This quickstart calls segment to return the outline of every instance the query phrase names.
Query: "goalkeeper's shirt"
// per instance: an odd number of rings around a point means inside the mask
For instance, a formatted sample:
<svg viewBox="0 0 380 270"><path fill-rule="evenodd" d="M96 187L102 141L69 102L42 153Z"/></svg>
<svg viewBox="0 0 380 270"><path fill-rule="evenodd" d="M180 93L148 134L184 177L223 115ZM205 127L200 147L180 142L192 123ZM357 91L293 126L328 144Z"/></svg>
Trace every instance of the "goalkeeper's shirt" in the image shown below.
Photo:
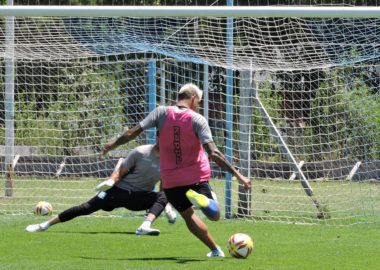
<svg viewBox="0 0 380 270"><path fill-rule="evenodd" d="M132 191L152 191L157 183L160 179L160 175L159 160L153 150L154 145L143 145L137 147L131 151L123 161L122 166L128 169L128 173L119 181L115 185L120 188L125 189Z"/></svg>

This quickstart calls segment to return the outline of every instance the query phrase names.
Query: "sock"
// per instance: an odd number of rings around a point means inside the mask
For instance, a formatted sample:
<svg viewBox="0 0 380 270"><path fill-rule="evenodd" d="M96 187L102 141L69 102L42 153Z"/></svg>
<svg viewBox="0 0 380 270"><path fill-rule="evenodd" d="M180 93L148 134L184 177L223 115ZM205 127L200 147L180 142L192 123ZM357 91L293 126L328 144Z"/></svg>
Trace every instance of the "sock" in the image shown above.
<svg viewBox="0 0 380 270"><path fill-rule="evenodd" d="M213 252L220 252L221 250L221 248L217 245L214 249L210 250Z"/></svg>
<svg viewBox="0 0 380 270"><path fill-rule="evenodd" d="M201 209L204 214L209 217L214 217L218 215L219 211L219 207L218 203L211 199L209 199L209 205L206 207Z"/></svg>
<svg viewBox="0 0 380 270"><path fill-rule="evenodd" d="M47 229L51 226L50 225L48 221L44 222L39 225L44 229L46 230Z"/></svg>
<svg viewBox="0 0 380 270"><path fill-rule="evenodd" d="M152 222L149 220L145 220L140 227L143 228L150 228Z"/></svg>
<svg viewBox="0 0 380 270"><path fill-rule="evenodd" d="M213 250L214 251L219 251L220 249L221 248L217 245Z"/></svg>
<svg viewBox="0 0 380 270"><path fill-rule="evenodd" d="M172 212L172 208L170 204L167 204L165 207L165 212L168 213L168 214Z"/></svg>

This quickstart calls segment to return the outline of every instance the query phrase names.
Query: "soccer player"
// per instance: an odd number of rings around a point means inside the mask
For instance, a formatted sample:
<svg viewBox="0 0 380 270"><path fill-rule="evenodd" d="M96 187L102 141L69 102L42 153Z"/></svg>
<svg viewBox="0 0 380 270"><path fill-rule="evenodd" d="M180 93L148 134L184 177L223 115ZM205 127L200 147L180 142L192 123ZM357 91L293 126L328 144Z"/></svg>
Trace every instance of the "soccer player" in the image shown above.
<svg viewBox="0 0 380 270"><path fill-rule="evenodd" d="M250 181L231 165L217 148L213 141L211 132L206 119L195 111L202 97L202 92L195 84L186 84L180 89L176 106L161 106L152 111L146 118L137 125L127 131L115 140L108 142L103 149L103 155L119 146L132 140L143 131L152 127L157 127L160 133L159 143L160 147L160 164L163 189L169 201L184 219L189 230L211 250L206 256L211 257L224 257L224 253L211 236L205 223L194 212L192 205L198 206L209 219L216 221L220 216L219 206L213 198L209 184L211 173L209 162L203 149L207 152L209 157L221 167L234 175L244 186L247 191L250 187Z"/></svg>
<svg viewBox="0 0 380 270"><path fill-rule="evenodd" d="M31 232L35 232L46 231L49 227L58 223L68 221L79 216L88 215L101 209L105 211L111 211L119 207L124 207L133 211L149 210L145 220L135 233L138 235L159 235L160 231L151 227L151 223L161 214L167 204L167 199L163 191L159 192L152 191L156 184L160 179L159 160L159 148L158 143L151 145L145 145L137 147L131 151L121 164L119 168L116 168L109 179L99 184L95 189L100 192L87 202L70 208L64 211L58 215L43 223L30 225L26 227L26 231ZM169 208L166 212L170 223L174 223L176 218L176 213Z"/></svg>

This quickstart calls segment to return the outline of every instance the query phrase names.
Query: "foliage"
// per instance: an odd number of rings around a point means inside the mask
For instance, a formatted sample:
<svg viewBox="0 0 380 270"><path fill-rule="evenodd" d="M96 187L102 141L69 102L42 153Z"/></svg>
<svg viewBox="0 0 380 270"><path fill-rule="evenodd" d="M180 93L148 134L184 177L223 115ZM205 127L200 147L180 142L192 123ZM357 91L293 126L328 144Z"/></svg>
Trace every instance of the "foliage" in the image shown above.
<svg viewBox="0 0 380 270"><path fill-rule="evenodd" d="M261 111L256 104L254 108L252 120L253 126L252 130L253 136L253 140L254 159L260 160L273 161L280 161L281 157L279 154L279 146L278 142L269 127L270 126L263 116ZM275 90L271 84L272 78L267 76L267 79L259 89L259 97L262 104L271 118L277 120L281 118L281 106L283 102L282 96L280 91ZM276 125L280 126L284 124L276 120Z"/></svg>
<svg viewBox="0 0 380 270"><path fill-rule="evenodd" d="M351 81L349 84L343 97L345 102L349 108L349 119L347 119L348 127L346 136L347 140L345 150L346 157L347 156L361 160L376 160L380 159L380 98L379 93L374 93L373 88L368 85L364 77L367 70L359 69L356 76L351 77Z"/></svg>
<svg viewBox="0 0 380 270"><path fill-rule="evenodd" d="M40 154L51 155L74 155L98 152L104 141L115 135L115 126L118 131L123 124L122 99L119 93L120 86L113 74L106 73L101 67L90 66L86 67L71 66L61 67L50 64L48 71L41 67L40 74L58 74L50 78L50 83L41 88L38 86L43 84L39 79L32 76L29 77L30 85L22 89L22 85L18 83L15 119L16 128L15 137L15 144L20 145L37 146ZM18 80L24 72L20 67ZM22 67L30 70L28 66Z"/></svg>
<svg viewBox="0 0 380 270"><path fill-rule="evenodd" d="M374 160L380 158L380 146L379 142L380 126L380 101L379 94L374 92L369 81L364 78L368 72L368 68L364 67L354 67L337 68L326 72L325 80L316 91L312 104L311 113L314 117L309 128L311 128L315 155L319 154L321 159L332 160L330 159L349 158L363 160Z"/></svg>

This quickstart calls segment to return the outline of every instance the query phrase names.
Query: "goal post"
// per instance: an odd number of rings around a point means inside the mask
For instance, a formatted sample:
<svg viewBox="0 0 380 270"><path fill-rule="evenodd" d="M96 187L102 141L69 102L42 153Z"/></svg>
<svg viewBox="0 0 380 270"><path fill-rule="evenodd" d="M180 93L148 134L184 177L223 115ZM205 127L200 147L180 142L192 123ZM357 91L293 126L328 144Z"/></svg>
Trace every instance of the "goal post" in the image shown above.
<svg viewBox="0 0 380 270"><path fill-rule="evenodd" d="M274 17L281 18L288 17L311 18L380 18L380 7L343 7L339 6L323 7L295 6L0 6L0 16L60 16L93 17L97 16L108 17L196 17L218 17L231 18L254 17L258 18L269 17Z"/></svg>
<svg viewBox="0 0 380 270"><path fill-rule="evenodd" d="M0 215L27 215L36 201L47 200L59 211L88 199L97 183L110 174L118 161L137 145L155 142L155 130L148 131L134 141L111 152L107 158L98 156L105 142L138 123L158 105L171 105L175 103L178 90L185 83L194 83L204 90L204 98L199 111L208 120L216 145L241 172L252 179L252 189L246 193L238 183L212 163L212 186L216 193L225 217L276 222L342 225L378 221L380 212L379 184L380 176L380 63L379 47L380 9L376 7L226 7L85 6L0 6L0 100L5 100L0 106L0 171L3 176L0 192L8 199L0 198ZM5 179L9 167L11 163L15 176L12 182ZM121 210L113 214L122 216L126 214ZM8 22L13 17L12 32Z"/></svg>
<svg viewBox="0 0 380 270"><path fill-rule="evenodd" d="M14 16L6 16L5 19L5 53L4 57L5 75L4 86L5 90L4 107L5 115L4 119L5 123L5 150L5 158L4 162L6 169L5 197L12 197L13 193L13 167L12 165L14 157L14 88L14 46L13 48L14 40ZM12 5L13 1L11 0L7 0L8 5Z"/></svg>

